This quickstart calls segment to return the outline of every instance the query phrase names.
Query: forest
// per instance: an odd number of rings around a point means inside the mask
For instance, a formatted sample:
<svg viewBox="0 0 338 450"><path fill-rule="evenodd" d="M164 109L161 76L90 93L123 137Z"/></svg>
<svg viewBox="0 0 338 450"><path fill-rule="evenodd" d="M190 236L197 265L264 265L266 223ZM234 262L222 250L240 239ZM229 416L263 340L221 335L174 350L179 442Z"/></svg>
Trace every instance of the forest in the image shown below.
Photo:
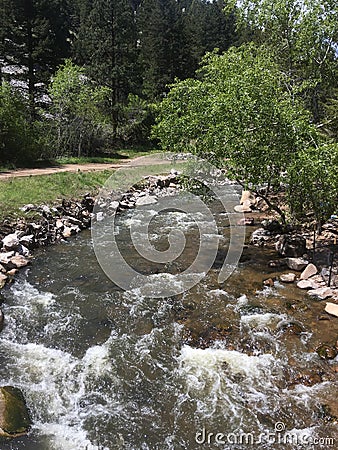
<svg viewBox="0 0 338 450"><path fill-rule="evenodd" d="M167 150L186 151L202 156L221 167L226 158L228 173L241 184L257 192L264 183L271 189L287 184L294 214L300 216L310 209L315 211L317 221L321 223L336 210L338 187L337 171L338 163L337 137L338 133L338 45L337 4L335 0L277 0L273 3L266 0L87 0L1 0L0 53L0 163L21 165L33 160L57 158L64 155L75 156L105 154L127 146L158 146Z"/></svg>

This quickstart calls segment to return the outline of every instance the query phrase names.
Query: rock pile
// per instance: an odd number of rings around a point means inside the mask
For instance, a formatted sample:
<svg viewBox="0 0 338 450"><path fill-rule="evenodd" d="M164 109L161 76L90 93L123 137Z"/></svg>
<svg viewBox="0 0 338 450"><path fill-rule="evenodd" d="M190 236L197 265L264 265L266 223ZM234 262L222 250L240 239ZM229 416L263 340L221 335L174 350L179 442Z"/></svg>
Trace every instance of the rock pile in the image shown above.
<svg viewBox="0 0 338 450"><path fill-rule="evenodd" d="M96 199L89 194L85 194L79 201L63 200L61 205L52 207L45 205L38 205L28 204L21 209L26 216L14 222L6 219L0 226L0 289L4 287L7 282L11 281L18 270L28 265L32 258L32 251L37 248L62 242L75 235L81 231L90 227L92 219L102 220L105 215L144 205L155 203L159 197L171 195L177 192L179 180L177 171L173 170L169 175L157 176L148 176L138 185L133 187L127 192L115 197L108 193L106 197L101 196L98 200L95 217L93 212Z"/></svg>

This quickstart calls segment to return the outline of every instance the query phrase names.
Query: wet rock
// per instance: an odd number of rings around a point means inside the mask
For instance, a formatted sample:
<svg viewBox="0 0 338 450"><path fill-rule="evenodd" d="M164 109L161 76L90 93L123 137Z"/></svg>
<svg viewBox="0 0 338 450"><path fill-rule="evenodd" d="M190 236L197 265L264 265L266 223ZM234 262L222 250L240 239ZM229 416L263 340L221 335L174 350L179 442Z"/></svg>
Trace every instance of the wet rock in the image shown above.
<svg viewBox="0 0 338 450"><path fill-rule="evenodd" d="M9 276L14 276L18 271L19 270L15 268L10 270L7 272L8 277Z"/></svg>
<svg viewBox="0 0 338 450"><path fill-rule="evenodd" d="M6 266L9 262L11 257L14 256L15 252L13 250L12 252L0 253L0 263L4 266Z"/></svg>
<svg viewBox="0 0 338 450"><path fill-rule="evenodd" d="M2 289L5 285L8 278L7 275L6 275L2 273L0 273L0 289Z"/></svg>
<svg viewBox="0 0 338 450"><path fill-rule="evenodd" d="M293 258L302 256L306 251L306 239L300 235L296 235L286 234L281 236L276 243L276 249L281 256L289 257L293 257Z"/></svg>
<svg viewBox="0 0 338 450"><path fill-rule="evenodd" d="M32 249L34 246L34 235L32 234L30 235L25 235L20 238L20 244L24 246L29 249Z"/></svg>
<svg viewBox="0 0 338 450"><path fill-rule="evenodd" d="M21 436L27 433L32 423L25 402L22 392L17 388L10 386L0 387L0 436L13 438L16 437Z"/></svg>
<svg viewBox="0 0 338 450"><path fill-rule="evenodd" d="M0 273L6 273L6 270L4 266L0 264Z"/></svg>
<svg viewBox="0 0 338 450"><path fill-rule="evenodd" d="M317 272L318 272L316 267L314 264L310 263L303 271L300 276L300 279L303 280L307 280L311 277L317 274Z"/></svg>
<svg viewBox="0 0 338 450"><path fill-rule="evenodd" d="M316 352L320 357L321 358L326 360L333 359L336 357L338 353L336 348L327 344L323 344L316 348Z"/></svg>
<svg viewBox="0 0 338 450"><path fill-rule="evenodd" d="M297 336L304 332L305 331L301 324L294 322L283 321L277 326L278 331L284 334L297 335Z"/></svg>
<svg viewBox="0 0 338 450"><path fill-rule="evenodd" d="M287 258L286 259L286 263L289 269L297 271L301 271L308 265L308 261L298 257L297 258L291 257Z"/></svg>
<svg viewBox="0 0 338 450"><path fill-rule="evenodd" d="M293 273L288 273L286 274L282 274L280 277L280 281L282 281L284 283L293 283L295 280L296 279L296 275Z"/></svg>
<svg viewBox="0 0 338 450"><path fill-rule="evenodd" d="M329 297L332 297L333 293L331 289L327 287L325 287L321 288L315 289L308 291L308 295L309 295L312 297L316 297L321 300L323 300Z"/></svg>
<svg viewBox="0 0 338 450"><path fill-rule="evenodd" d="M338 305L334 303L328 302L327 301L325 308L325 310L327 313L332 315L338 317Z"/></svg>
<svg viewBox="0 0 338 450"><path fill-rule="evenodd" d="M293 375L290 380L289 385L293 386L294 385L302 384L309 387L322 382L322 379L321 374L315 371L307 370L303 370L300 372L298 372Z"/></svg>
<svg viewBox="0 0 338 450"><path fill-rule="evenodd" d="M3 245L5 248L5 249L9 250L9 251L17 248L19 244L19 239L17 234L15 233L5 236L2 240Z"/></svg>

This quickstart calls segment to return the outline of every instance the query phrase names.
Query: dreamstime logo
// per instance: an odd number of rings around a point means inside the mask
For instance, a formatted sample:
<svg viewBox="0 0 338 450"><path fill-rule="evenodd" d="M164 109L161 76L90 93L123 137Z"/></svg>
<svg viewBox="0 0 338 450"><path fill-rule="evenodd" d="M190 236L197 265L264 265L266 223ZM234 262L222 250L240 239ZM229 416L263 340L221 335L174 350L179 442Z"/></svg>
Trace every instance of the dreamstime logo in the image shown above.
<svg viewBox="0 0 338 450"><path fill-rule="evenodd" d="M237 267L244 245L245 235L245 227L237 227L238 222L243 219L242 213L234 213L234 206L240 202L235 186L228 182L220 170L203 160L190 156L179 157L170 153L166 153L138 159L113 173L101 189L94 206L92 226L92 236L95 254L101 267L108 277L123 290L140 289L141 294L153 297L167 297L182 293L190 289L203 279L213 265L219 250L220 238L216 220L207 202L201 196L182 190L175 196L163 196L157 199L152 193L138 192L135 207L128 212L137 219L126 221L130 238L129 247L150 264L155 264L164 272L163 267L176 261L182 254L186 245L186 239L184 231L178 227L173 227L166 236L168 245L162 252L156 248L151 239L151 224L153 219L167 213L177 212L188 216L198 230L199 239L196 257L186 269L166 277L162 274L145 274L133 267L128 254L122 244L121 229L121 217L117 212L125 205L119 201L129 192L135 191L135 186L144 183L147 176L161 176L165 174L178 173L190 185L198 183L207 189L217 201L221 203L223 212L229 217L230 240L226 256L218 276L218 283L224 283ZM159 230L160 234L164 234L164 230Z"/></svg>

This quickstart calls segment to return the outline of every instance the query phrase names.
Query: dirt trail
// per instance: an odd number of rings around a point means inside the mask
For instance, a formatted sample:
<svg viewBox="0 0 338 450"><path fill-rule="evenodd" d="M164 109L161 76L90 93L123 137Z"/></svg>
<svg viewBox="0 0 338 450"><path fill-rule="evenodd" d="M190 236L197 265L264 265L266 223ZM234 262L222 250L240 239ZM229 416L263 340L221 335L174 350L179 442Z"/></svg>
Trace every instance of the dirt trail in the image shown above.
<svg viewBox="0 0 338 450"><path fill-rule="evenodd" d="M44 168L22 169L12 171L4 172L0 172L0 180L9 179L19 177L26 177L42 175L48 175L56 173L67 172L84 172L99 171L116 169L127 166L130 167L134 166L143 165L142 162L143 156L117 163L98 163L76 164L67 164L60 166L50 167ZM150 159L146 159L147 163L151 163Z"/></svg>

